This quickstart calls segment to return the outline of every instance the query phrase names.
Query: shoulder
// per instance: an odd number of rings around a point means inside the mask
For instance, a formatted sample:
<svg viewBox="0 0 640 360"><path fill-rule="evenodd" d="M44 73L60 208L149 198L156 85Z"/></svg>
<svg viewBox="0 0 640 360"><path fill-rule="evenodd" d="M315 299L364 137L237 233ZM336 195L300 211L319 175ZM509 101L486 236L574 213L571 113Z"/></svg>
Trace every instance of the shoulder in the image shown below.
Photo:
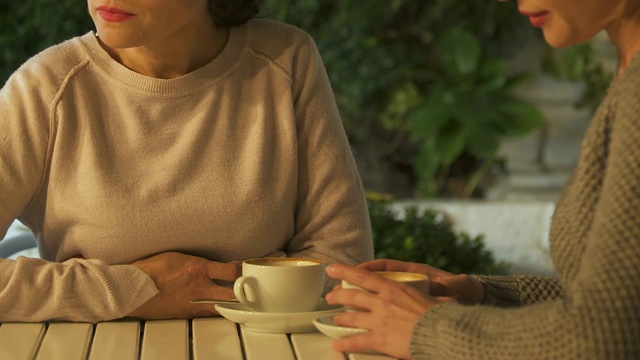
<svg viewBox="0 0 640 360"><path fill-rule="evenodd" d="M290 73L295 70L296 67L308 65L311 63L321 62L315 42L309 34L303 30L295 26L267 19L254 19L247 23L248 30L247 41L248 50L252 55L273 63Z"/></svg>
<svg viewBox="0 0 640 360"><path fill-rule="evenodd" d="M297 27L289 24L267 19L253 19L248 22L250 37L249 41L252 47L263 49L265 50L290 47L303 45L313 41L308 33Z"/></svg>
<svg viewBox="0 0 640 360"><path fill-rule="evenodd" d="M623 109L631 107L640 110L640 54L638 54L630 64L623 74L615 81L612 90L618 107Z"/></svg>
<svg viewBox="0 0 640 360"><path fill-rule="evenodd" d="M82 49L81 43L89 40L89 36L94 36L90 33L83 36L73 38L45 49L29 59L18 68L9 78L5 87L10 87L17 84L33 88L37 92L41 92L49 90L54 91L62 87L66 79L78 69L88 62L88 57Z"/></svg>

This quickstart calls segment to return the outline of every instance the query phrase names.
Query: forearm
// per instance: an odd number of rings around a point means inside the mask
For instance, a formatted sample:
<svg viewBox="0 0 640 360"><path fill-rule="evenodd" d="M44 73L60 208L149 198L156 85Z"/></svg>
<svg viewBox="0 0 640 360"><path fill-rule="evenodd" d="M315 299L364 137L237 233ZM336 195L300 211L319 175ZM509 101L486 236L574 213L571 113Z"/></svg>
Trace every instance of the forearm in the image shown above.
<svg viewBox="0 0 640 360"><path fill-rule="evenodd" d="M437 306L429 311L421 318L412 335L411 352L414 359L438 359L463 360L490 359L494 360L537 359L610 359L637 358L640 352L636 337L634 319L622 312L618 314L597 309L577 308L568 300L563 299L515 308L503 308L484 306L465 306L454 303L447 303Z"/></svg>
<svg viewBox="0 0 640 360"><path fill-rule="evenodd" d="M152 280L138 268L128 265L108 265L99 261L80 259L71 259L62 263L53 263L38 259L20 257L17 261L7 260L0 260L0 309L6 309L0 315L0 322L34 322L54 320L96 322L123 317L156 294L157 290Z"/></svg>

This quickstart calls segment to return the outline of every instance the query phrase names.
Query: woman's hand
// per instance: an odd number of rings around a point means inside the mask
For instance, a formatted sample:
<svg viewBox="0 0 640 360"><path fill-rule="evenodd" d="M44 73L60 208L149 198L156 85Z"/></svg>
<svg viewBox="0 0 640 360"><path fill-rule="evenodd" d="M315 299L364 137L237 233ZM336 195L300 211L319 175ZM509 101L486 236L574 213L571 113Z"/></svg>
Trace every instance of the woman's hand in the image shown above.
<svg viewBox="0 0 640 360"><path fill-rule="evenodd" d="M213 305L191 304L189 300L198 299L231 299L235 298L232 288L224 286L215 282L233 282L241 275L241 265L233 263L222 263L208 260L203 258L176 252L165 252L135 262L131 265L137 266L151 277L160 292L144 304L132 312L127 316L146 319L162 319L179 318L183 319L204 316L211 316L217 314L212 308Z"/></svg>
<svg viewBox="0 0 640 360"><path fill-rule="evenodd" d="M370 350L375 350L404 359L411 358L410 349L411 336L416 325L424 313L437 304L440 300L426 296L410 285L388 280L368 271L339 264L334 264L327 268L328 275L335 279L348 281L369 291L344 289L339 285L325 297L328 303L345 305L359 308L363 311L341 313L333 317L337 325L360 328L369 330L369 332L334 341L333 346L334 350L342 352L358 352Z"/></svg>
<svg viewBox="0 0 640 360"><path fill-rule="evenodd" d="M339 264L327 266L327 272L330 277L340 280L345 280L370 292L342 288L340 284L325 297L329 304L339 304L359 308L364 311L338 314L334 318L337 325L367 329L370 332L333 341L333 349L342 352L356 352L375 350L403 359L411 359L410 342L414 329L419 320L427 311L441 302L456 301L465 304L476 304L481 302L484 296L484 288L481 283L467 275L455 275L427 265L390 260L377 260L361 264L355 268ZM423 294L410 285L389 280L375 274L370 271L394 271L422 273L430 277L430 294Z"/></svg>
<svg viewBox="0 0 640 360"><path fill-rule="evenodd" d="M370 271L395 271L420 273L429 276L430 282L430 287L429 294L435 297L451 298L460 303L466 305L474 305L482 303L485 295L485 290L483 285L477 280L465 274L456 275L424 264L405 262L396 260L384 259L379 259L360 264L356 267Z"/></svg>

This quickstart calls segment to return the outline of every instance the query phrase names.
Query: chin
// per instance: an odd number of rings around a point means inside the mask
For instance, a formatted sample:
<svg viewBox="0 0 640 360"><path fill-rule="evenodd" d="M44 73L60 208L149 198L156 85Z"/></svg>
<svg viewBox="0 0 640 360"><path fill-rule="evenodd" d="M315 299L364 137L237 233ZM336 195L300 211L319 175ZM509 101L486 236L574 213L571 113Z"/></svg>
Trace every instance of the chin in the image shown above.
<svg viewBox="0 0 640 360"><path fill-rule="evenodd" d="M545 35L545 39L548 45L554 48L565 48L575 44L568 41L551 37L549 37Z"/></svg>
<svg viewBox="0 0 640 360"><path fill-rule="evenodd" d="M592 39L596 34L594 34L587 36L583 34L578 34L566 32L560 33L549 30L543 32L545 40L551 47L558 48L564 48L584 43Z"/></svg>

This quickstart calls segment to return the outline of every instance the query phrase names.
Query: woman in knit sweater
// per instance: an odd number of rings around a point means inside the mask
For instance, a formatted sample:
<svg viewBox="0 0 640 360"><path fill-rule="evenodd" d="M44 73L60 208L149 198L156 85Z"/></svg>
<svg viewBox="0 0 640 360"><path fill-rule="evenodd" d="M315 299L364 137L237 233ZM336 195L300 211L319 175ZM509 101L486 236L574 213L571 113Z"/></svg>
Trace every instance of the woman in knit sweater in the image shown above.
<svg viewBox="0 0 640 360"><path fill-rule="evenodd" d="M0 91L0 239L15 218L27 225L37 237L41 259L20 257L17 261L0 259L0 322L62 320L95 322L129 316L144 318L185 318L213 314L213 306L189 304L192 298L234 298L228 283L240 275L239 261L254 257L307 257L355 265L373 258L370 226L364 193L322 61L311 37L297 28L267 20L252 19L262 0L88 0L88 8L97 30L52 47L33 57L14 73Z"/></svg>
<svg viewBox="0 0 640 360"><path fill-rule="evenodd" d="M371 291L367 292L337 288L326 296L329 302L359 307L367 311L346 313L334 317L338 325L368 329L368 333L334 341L334 348L340 351L360 351L373 349L402 358L429 359L640 359L640 54L640 0L518 0L519 9L537 27L541 28L548 43L557 48L585 42L604 29L618 48L619 69L605 99L596 113L585 137L580 159L574 174L557 206L550 234L551 252L559 279L528 276L474 276L449 274L426 265L383 260L365 263L356 268L333 264L327 270L331 277L347 280ZM386 270L419 272L431 276L430 296L424 297L412 288L388 281L367 271Z"/></svg>

